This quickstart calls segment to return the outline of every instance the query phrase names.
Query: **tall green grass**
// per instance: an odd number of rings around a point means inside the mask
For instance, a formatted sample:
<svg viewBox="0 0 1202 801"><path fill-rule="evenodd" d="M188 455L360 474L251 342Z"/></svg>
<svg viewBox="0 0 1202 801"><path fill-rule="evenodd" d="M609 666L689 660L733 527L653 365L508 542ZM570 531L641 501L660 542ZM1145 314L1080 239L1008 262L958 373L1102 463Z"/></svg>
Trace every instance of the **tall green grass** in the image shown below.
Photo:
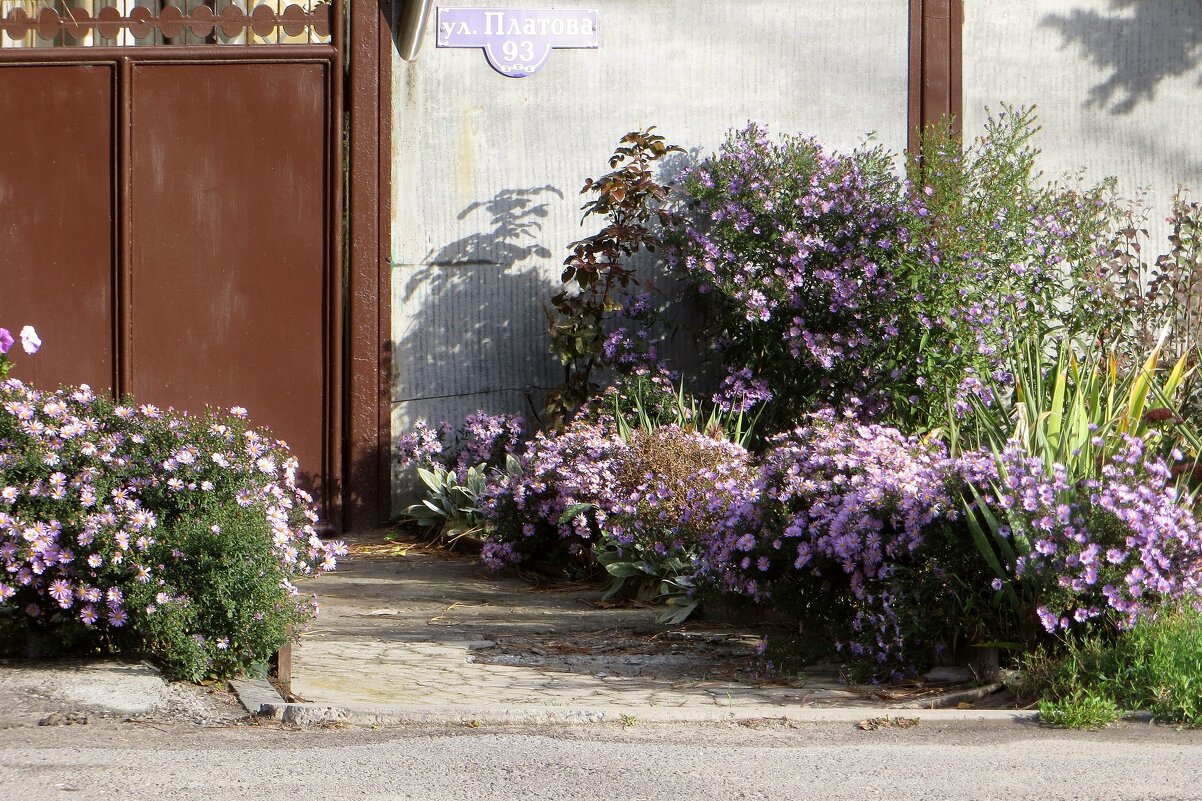
<svg viewBox="0 0 1202 801"><path fill-rule="evenodd" d="M1144 617L1131 630L1069 638L1064 644L1063 652L1049 665L1042 665L1046 683L1039 711L1046 721L1061 725L1089 728L1097 727L1118 718L1118 710L1150 712L1158 721L1202 728L1202 609L1202 598L1195 597L1192 601L1161 609L1157 615Z"/></svg>

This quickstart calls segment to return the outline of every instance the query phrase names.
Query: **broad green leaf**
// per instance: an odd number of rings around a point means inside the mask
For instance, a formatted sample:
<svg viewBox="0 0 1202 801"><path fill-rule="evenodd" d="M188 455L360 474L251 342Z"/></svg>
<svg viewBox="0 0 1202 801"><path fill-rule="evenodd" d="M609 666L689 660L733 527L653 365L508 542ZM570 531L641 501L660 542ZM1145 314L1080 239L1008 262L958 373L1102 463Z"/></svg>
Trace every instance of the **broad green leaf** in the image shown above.
<svg viewBox="0 0 1202 801"><path fill-rule="evenodd" d="M1162 345L1158 344L1149 356L1143 367L1138 374L1129 392L1126 416L1120 427L1120 433L1133 432L1142 420L1147 398L1154 376Z"/></svg>
<svg viewBox="0 0 1202 801"><path fill-rule="evenodd" d="M614 562L605 566L606 571L613 576L623 578L627 578L645 575L645 572L632 562Z"/></svg>
<svg viewBox="0 0 1202 801"><path fill-rule="evenodd" d="M587 511L593 508L594 505L590 503L577 503L570 505L561 516L558 521L560 525L567 523Z"/></svg>
<svg viewBox="0 0 1202 801"><path fill-rule="evenodd" d="M672 603L677 599L670 599L670 604L662 615L657 618L658 623L673 625L678 625L684 622L693 612L699 604L699 601L695 599L689 599L681 601L677 603Z"/></svg>
<svg viewBox="0 0 1202 801"><path fill-rule="evenodd" d="M416 469L420 478L427 487L437 492L441 490L444 483L443 476L439 475L442 471L433 472L429 470L420 467Z"/></svg>
<svg viewBox="0 0 1202 801"><path fill-rule="evenodd" d="M973 510L972 505L964 502L965 519L979 553L994 572L995 576L1003 582L1003 589L1013 608L1017 609L1019 605L1019 599L1012 585L1008 571L1004 569L990 543ZM991 523L994 542L1003 539ZM977 495L974 489L973 494Z"/></svg>
<svg viewBox="0 0 1202 801"><path fill-rule="evenodd" d="M601 597L601 600L608 600L621 590L625 583L626 579L625 577L616 577L607 588Z"/></svg>

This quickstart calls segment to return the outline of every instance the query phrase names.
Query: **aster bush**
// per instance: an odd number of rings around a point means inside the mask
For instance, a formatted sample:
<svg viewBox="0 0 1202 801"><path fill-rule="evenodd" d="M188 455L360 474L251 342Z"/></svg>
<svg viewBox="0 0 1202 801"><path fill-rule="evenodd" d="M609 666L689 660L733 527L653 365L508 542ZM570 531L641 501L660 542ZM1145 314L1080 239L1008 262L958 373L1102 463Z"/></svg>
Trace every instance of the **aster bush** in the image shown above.
<svg viewBox="0 0 1202 801"><path fill-rule="evenodd" d="M666 266L700 294L710 314L708 335L729 385L772 396L768 425L783 431L800 415L827 405L852 412L862 419L889 420L910 430L932 430L947 423L948 397L956 398L955 414L971 413L970 398L989 400L984 384L1006 377L1000 359L1014 339L1054 327L1072 334L1115 326L1121 315L1108 267L1110 234L1119 216L1109 186L1049 185L1035 169L1035 118L1029 110L1005 109L989 119L983 136L966 147L947 127L929 130L903 178L895 170L896 157L880 148L862 148L848 153L828 152L814 139L783 135L774 140L757 124L731 134L719 152L689 173L683 185L682 222L672 235Z"/></svg>
<svg viewBox="0 0 1202 801"><path fill-rule="evenodd" d="M488 487L481 509L490 531L482 552L483 562L494 570L526 563L549 563L577 573L594 565L591 548L599 542L606 515L604 505L597 503L616 486L617 456L626 446L613 427L580 419L560 431L536 433L512 469Z"/></svg>
<svg viewBox="0 0 1202 801"><path fill-rule="evenodd" d="M646 598L666 598L674 608L664 617L667 622L680 622L692 612L700 598L692 591L703 546L720 531L743 531L757 524L755 469L751 456L741 445L674 425L632 430L624 447L615 453L615 482L595 503L605 513L597 557L615 579L611 594L632 581Z"/></svg>
<svg viewBox="0 0 1202 801"><path fill-rule="evenodd" d="M484 511L490 534L484 549L484 561L494 569L517 564L567 558L573 571L586 571L599 563L615 578L609 594L625 589L646 598L666 598L678 607L673 614L681 619L696 605L689 591L702 539L726 521L748 511L755 472L752 456L742 444L752 428L742 414L733 414L697 401L680 386L674 388L664 375L628 375L582 406L577 420L564 429L538 433L520 457L511 457L507 471L492 470Z"/></svg>
<svg viewBox="0 0 1202 801"><path fill-rule="evenodd" d="M911 396L893 406L900 425L930 429L973 412L972 400L990 401L989 383L1008 384L1005 356L1013 344L1054 330L1069 338L1111 329L1120 316L1108 272L1110 237L1121 216L1113 200L1112 184L1051 183L1036 168L1038 152L1033 142L1039 128L1033 110L1007 107L989 117L981 137L966 145L946 126L929 129L908 168L911 197L921 197L922 211L907 217L915 247L907 253L904 282L914 289L903 302L899 359L911 365L906 387ZM956 399L949 410L947 397Z"/></svg>
<svg viewBox="0 0 1202 801"><path fill-rule="evenodd" d="M1165 341L1164 331L1146 358L1125 341L1104 350L1094 342L1030 341L1013 351L1014 390L989 409L978 409L977 420L991 422L976 492L966 517L997 577L993 581L1027 624L1022 644L1045 643L1021 660L1043 696L1039 709L1047 721L1070 726L1101 726L1120 716L1122 709L1149 709L1161 719L1198 724L1196 703L1199 583L1202 579L1202 528L1197 517L1199 440L1195 421L1177 412L1188 378L1187 354L1164 366L1159 363Z"/></svg>
<svg viewBox="0 0 1202 801"><path fill-rule="evenodd" d="M1040 601L1035 612L1048 633L1064 630L1087 621L1106 619L1125 629L1159 604L1197 596L1202 588L1202 526L1187 502L1183 503L1168 464L1161 457L1146 453L1144 440L1127 435L1122 448L1105 462L1096 477L1070 484L1065 466L1055 464L1049 473L1042 460L1011 450L1002 455L1000 504L1008 528L1004 535L1021 544L1013 577Z"/></svg>
<svg viewBox="0 0 1202 801"><path fill-rule="evenodd" d="M1044 629L1055 631L1100 618L1130 625L1146 606L1141 599L1177 598L1190 583L1202 554L1189 479L1197 464L1200 444L1196 426L1173 410L1187 372L1184 357L1165 369L1160 367L1161 344L1134 367L1120 368L1116 350L1050 335L1015 342L1005 363L1012 386L993 385L995 403L978 407L973 431L954 431L957 447L979 448L974 457L981 469L965 509L981 553L1017 614L1034 625L1037 612Z"/></svg>
<svg viewBox="0 0 1202 801"><path fill-rule="evenodd" d="M958 466L937 443L911 438L892 428L841 418L828 411L810 416L801 427L777 437L764 457L758 488L762 527L721 529L710 540L705 557L710 580L725 589L767 603L791 605L804 622L824 621L839 638L838 648L875 678L906 671L951 644L962 619L940 619L926 603L934 595L971 605L990 592L983 583L955 582L950 570L972 560L972 544L964 537L945 539L942 529L955 524L962 479ZM940 530L939 549L933 549L932 530Z"/></svg>
<svg viewBox="0 0 1202 801"><path fill-rule="evenodd" d="M786 135L773 142L761 126L753 124L730 134L718 153L691 171L684 181L686 220L674 233L667 259L670 268L696 289L710 314L708 337L728 375L724 389L739 386L758 395L775 397L770 413L778 431L799 415L832 403L860 412L879 409L888 342L898 336L899 304L904 295L897 279L900 259L911 246L905 216L918 211L909 207L888 153L877 147L847 154L828 153L816 140Z"/></svg>
<svg viewBox="0 0 1202 801"><path fill-rule="evenodd" d="M192 679L228 675L263 664L317 612L315 599L301 594L294 580L332 569L346 546L318 538L311 497L297 485L298 464L283 444L247 426L243 409L193 416L145 405L116 404L84 386L45 393L9 378L0 383L0 624L5 645L15 649L104 651L146 655L161 661L171 675Z"/></svg>
<svg viewBox="0 0 1202 801"><path fill-rule="evenodd" d="M403 469L413 468L424 486L425 498L405 510L406 516L418 525L450 541L466 536L478 540L483 539L485 531L481 505L495 474L516 469L516 456L524 446L524 420L518 415L494 415L478 410L466 418L456 435L452 437L453 426L445 421L435 428L421 420L398 441L398 462Z"/></svg>

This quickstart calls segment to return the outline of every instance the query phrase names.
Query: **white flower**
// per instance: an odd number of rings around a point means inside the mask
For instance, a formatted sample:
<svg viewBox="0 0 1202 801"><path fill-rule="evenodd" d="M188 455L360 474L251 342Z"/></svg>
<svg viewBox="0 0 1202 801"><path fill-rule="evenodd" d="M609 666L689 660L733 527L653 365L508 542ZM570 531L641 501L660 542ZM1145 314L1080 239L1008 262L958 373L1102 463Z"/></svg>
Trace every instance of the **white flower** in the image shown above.
<svg viewBox="0 0 1202 801"><path fill-rule="evenodd" d="M21 330L19 334L23 350L28 354L35 354L41 346L42 342L35 329L30 325L26 325Z"/></svg>

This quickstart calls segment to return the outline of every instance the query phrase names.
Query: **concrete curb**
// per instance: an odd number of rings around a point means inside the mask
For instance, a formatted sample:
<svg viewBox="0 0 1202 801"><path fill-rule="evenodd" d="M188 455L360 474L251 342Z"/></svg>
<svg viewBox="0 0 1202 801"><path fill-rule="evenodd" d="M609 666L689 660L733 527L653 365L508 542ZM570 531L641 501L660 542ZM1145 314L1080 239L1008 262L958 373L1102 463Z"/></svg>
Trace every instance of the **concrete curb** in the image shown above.
<svg viewBox="0 0 1202 801"><path fill-rule="evenodd" d="M728 723L746 721L855 724L865 720L912 719L931 722L1038 723L1038 710L987 710L905 707L807 707L751 706L735 708L688 708L624 706L570 707L472 707L460 705L399 705L288 703L268 681L244 679L228 682L245 709L253 716L301 726L312 726L335 723L360 726L462 726L471 727L525 725L586 725L613 724ZM936 703L954 703L962 696L984 697L989 687L982 687L936 699ZM1122 716L1126 722L1151 724L1154 719L1152 713L1137 711Z"/></svg>
<svg viewBox="0 0 1202 801"><path fill-rule="evenodd" d="M262 710L265 705L275 707L287 703L271 683L264 679L238 679L229 681L229 687L249 714L256 716L262 716Z"/></svg>
<svg viewBox="0 0 1202 801"><path fill-rule="evenodd" d="M955 706L960 703L970 703L981 699L1004 688L1003 683L993 683L983 686L960 691L947 693L926 700L898 704L892 708L909 710L918 709L941 709Z"/></svg>
<svg viewBox="0 0 1202 801"><path fill-rule="evenodd" d="M242 679L229 681L230 688L250 715L302 726L336 723L361 726L441 725L447 726L572 725L659 723L723 723L753 720L822 723L856 723L865 719L912 718L934 721L1030 722L1039 719L1037 710L982 710L942 708L962 701L979 699L1001 687L992 685L941 696L926 702L930 706L904 705L885 707L782 707L778 706L700 707L653 707L602 705L593 707L514 706L506 707L441 704L415 704L405 705L294 703L286 701L267 680Z"/></svg>
<svg viewBox="0 0 1202 801"><path fill-rule="evenodd" d="M1029 722L1038 719L1038 712L1031 710L975 710L941 709L910 710L887 707L784 708L772 706L752 706L729 709L603 706L586 708L572 707L475 707L444 705L329 705L267 702L260 706L257 715L303 726L336 723L366 726L440 725L463 726L622 724L655 723L723 723L753 720L822 723L855 723L866 719L903 717L938 722L962 721Z"/></svg>

